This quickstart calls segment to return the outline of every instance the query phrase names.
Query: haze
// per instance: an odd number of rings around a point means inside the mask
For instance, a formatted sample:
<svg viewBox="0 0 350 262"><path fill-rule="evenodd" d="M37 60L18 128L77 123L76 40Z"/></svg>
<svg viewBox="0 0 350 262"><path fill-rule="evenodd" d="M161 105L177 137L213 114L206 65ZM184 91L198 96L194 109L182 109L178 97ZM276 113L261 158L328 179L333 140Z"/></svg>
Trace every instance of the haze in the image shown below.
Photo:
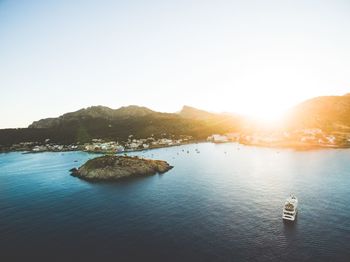
<svg viewBox="0 0 350 262"><path fill-rule="evenodd" d="M23 127L40 118L53 117L91 105L103 105L115 108L131 104L146 106L157 111L172 112L178 111L185 104L215 112L234 112L262 118L274 118L290 107L308 98L323 95L340 95L349 92L350 74L350 1L192 1L181 1L0 1L0 84L1 92L0 115L0 128Z"/></svg>

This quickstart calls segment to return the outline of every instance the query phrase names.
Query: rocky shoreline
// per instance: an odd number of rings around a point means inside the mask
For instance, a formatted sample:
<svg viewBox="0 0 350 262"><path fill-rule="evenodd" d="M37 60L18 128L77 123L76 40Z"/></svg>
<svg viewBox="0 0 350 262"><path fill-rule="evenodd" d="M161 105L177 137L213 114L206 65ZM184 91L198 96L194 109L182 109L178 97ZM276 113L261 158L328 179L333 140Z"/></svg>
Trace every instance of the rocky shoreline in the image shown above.
<svg viewBox="0 0 350 262"><path fill-rule="evenodd" d="M80 167L71 169L71 175L88 181L114 181L127 178L148 176L157 174L161 174L166 172L173 168L173 166L169 165L166 161L158 160L145 159L137 157L124 156L108 155L103 156L88 160L87 162Z"/></svg>

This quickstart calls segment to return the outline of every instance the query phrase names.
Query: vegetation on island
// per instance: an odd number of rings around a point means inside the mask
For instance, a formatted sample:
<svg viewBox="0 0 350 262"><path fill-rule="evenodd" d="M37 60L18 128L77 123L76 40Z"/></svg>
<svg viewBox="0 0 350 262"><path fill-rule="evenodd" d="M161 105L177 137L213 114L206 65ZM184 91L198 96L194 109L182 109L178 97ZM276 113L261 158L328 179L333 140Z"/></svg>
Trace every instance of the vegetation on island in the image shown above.
<svg viewBox="0 0 350 262"><path fill-rule="evenodd" d="M88 181L103 181L118 180L132 177L147 176L156 174L160 174L164 173L168 171L173 167L169 165L166 161L158 160L145 159L136 157L122 156L108 155L103 156L88 160L87 162L77 169L71 169L72 175Z"/></svg>

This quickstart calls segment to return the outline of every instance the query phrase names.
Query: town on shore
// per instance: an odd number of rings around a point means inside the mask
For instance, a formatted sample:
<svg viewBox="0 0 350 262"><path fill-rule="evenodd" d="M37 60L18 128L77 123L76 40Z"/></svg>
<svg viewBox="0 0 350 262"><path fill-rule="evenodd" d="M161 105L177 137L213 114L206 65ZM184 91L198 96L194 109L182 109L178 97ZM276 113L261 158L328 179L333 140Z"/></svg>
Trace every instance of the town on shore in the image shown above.
<svg viewBox="0 0 350 262"><path fill-rule="evenodd" d="M338 132L326 132L318 128L313 128L311 129L299 129L292 131L268 131L264 132L262 131L254 133L231 133L223 135L216 134L208 137L208 140L217 143L222 143L234 141L246 145L266 147L291 148L296 149L305 149L328 148L346 148L350 147L350 133Z"/></svg>
<svg viewBox="0 0 350 262"><path fill-rule="evenodd" d="M66 145L60 144L51 143L50 139L46 139L44 143L34 142L23 142L15 144L8 148L0 148L0 152L22 151L26 153L53 152L79 151L83 151L93 153L120 153L166 147L181 145L195 142L192 136L181 136L181 138L157 138L151 137L143 139L139 139L133 138L133 135L130 135L127 141L108 141L101 139L92 139L91 142L81 144L79 143Z"/></svg>
<svg viewBox="0 0 350 262"><path fill-rule="evenodd" d="M220 134L214 134L208 137L206 141L216 143L237 142L241 144L254 146L287 148L302 149L329 148L346 148L350 147L350 134L346 133L329 133L317 128L312 129L302 129L289 132L285 131L277 132L241 133L243 132ZM92 139L91 142L82 144L78 143L74 144L66 145L51 143L50 139L46 139L44 143L34 142L23 142L18 144L14 144L10 147L6 148L0 148L0 152L22 151L28 153L49 152L82 151L96 153L123 153L133 151L145 150L157 148L174 146L198 142L203 142L203 140L198 140L191 136L181 136L181 138L175 138L165 134L165 138L156 138L152 137L146 138L135 138L131 134L126 141L108 141L101 139Z"/></svg>

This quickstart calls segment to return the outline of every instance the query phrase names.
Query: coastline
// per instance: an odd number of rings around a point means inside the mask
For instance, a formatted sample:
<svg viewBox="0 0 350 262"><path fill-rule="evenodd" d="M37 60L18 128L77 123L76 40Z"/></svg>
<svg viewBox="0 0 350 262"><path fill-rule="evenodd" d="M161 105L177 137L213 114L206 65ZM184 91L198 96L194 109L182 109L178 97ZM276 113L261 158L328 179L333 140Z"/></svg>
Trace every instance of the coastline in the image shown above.
<svg viewBox="0 0 350 262"><path fill-rule="evenodd" d="M98 150L100 151L85 150L81 148L74 149L54 150L48 150L36 151L26 150L22 149L14 150L9 149L9 150L0 149L0 154L2 154L14 152L18 152L24 154L35 154L49 152L54 153L75 152L83 152L95 154L114 154L119 155L126 154L131 152L135 152L146 151L162 148L174 147L179 146L191 144L194 144L206 142L208 141L201 139L199 140L184 141L182 142L177 144L167 145L158 145L150 146L149 148L131 149L127 149L123 151L118 152L110 151L106 150L108 151Z"/></svg>
<svg viewBox="0 0 350 262"><path fill-rule="evenodd" d="M238 142L238 143L243 145L260 147L265 148L287 149L291 149L299 151L317 150L326 149L346 149L350 148L350 145L339 145L333 144L335 145L327 144L310 143L296 142L288 142L268 143L254 143L242 142Z"/></svg>
<svg viewBox="0 0 350 262"><path fill-rule="evenodd" d="M319 150L326 149L349 149L350 145L336 145L311 143L295 142L289 142L267 143L253 143L238 141L232 141L217 143L201 139L202 140L195 140L183 142L178 144L168 145L158 145L147 148L133 149L128 149L124 151L119 152L107 151L92 151L81 149L75 149L53 150L34 151L24 150L1 150L0 154L4 154L14 152L19 152L23 154L33 154L49 152L53 153L76 152L83 152L95 154L112 154L121 155L129 153L134 152L148 151L156 149L172 147L194 144L203 143L223 144L230 143L237 143L238 145L251 146L265 148L288 149L299 151Z"/></svg>

